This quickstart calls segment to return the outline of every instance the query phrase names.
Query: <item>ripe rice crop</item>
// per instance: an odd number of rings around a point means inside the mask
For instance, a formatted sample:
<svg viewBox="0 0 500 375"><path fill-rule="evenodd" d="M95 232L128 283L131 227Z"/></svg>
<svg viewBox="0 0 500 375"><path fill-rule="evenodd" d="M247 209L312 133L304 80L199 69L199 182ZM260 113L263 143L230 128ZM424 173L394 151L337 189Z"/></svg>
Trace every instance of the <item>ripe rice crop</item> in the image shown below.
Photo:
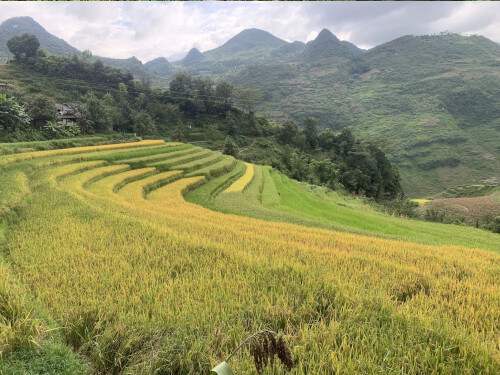
<svg viewBox="0 0 500 375"><path fill-rule="evenodd" d="M226 357L247 334L263 329L283 332L296 364L292 374L366 373L411 374L454 373L495 373L500 371L498 339L500 332L500 255L495 252L449 245L439 246L355 234L212 211L183 199L185 192L205 189L209 196L225 188L244 173L240 162L227 173L207 182L204 176L184 177L181 166L171 165L178 170L157 173L155 169L129 170L127 165L110 166L84 161L35 169L30 175L31 196L23 221L11 229L6 247L9 264L28 294L36 296L38 302L61 327L66 342L88 358L95 373L167 373L202 374ZM318 208L288 180L256 165L253 179L244 191L218 195L213 202L224 196L240 197L241 206L251 208L250 202L259 202L270 177L283 202L276 202L276 208L298 197L299 206ZM253 362L247 354L235 357L231 365L236 374L254 374ZM272 208L256 207L256 215Z"/></svg>
<svg viewBox="0 0 500 375"><path fill-rule="evenodd" d="M247 163L245 163L246 167L246 169L245 174L236 181L229 187L225 190L226 193L231 192L239 192L244 190L245 189L252 179L254 175L254 168L253 164Z"/></svg>
<svg viewBox="0 0 500 375"><path fill-rule="evenodd" d="M0 166L1 166L18 161L55 156L71 154L86 153L93 151L98 151L114 149L149 146L161 144L165 142L161 140L148 140L144 141L129 143L114 144L97 146L91 146L79 147L67 149L63 149L43 151L31 152L0 157Z"/></svg>
<svg viewBox="0 0 500 375"><path fill-rule="evenodd" d="M186 163L175 165L171 165L170 168L180 169L186 173L203 168L212 164L219 162L223 158L221 152L211 152L211 153L202 158L198 158Z"/></svg>
<svg viewBox="0 0 500 375"><path fill-rule="evenodd" d="M212 151L199 148L195 148L195 152L189 153L186 155L176 157L168 160L162 161L157 162L147 163L148 166L152 166L164 168L170 168L168 169L176 168L176 166L181 164L190 162L194 160L200 159L212 154Z"/></svg>
<svg viewBox="0 0 500 375"><path fill-rule="evenodd" d="M163 149L157 153L149 153L148 155L125 159L119 160L119 163L129 164L148 163L168 159L172 159L187 155L196 153L202 149L198 147L186 147L178 146L176 147L171 147Z"/></svg>
<svg viewBox="0 0 500 375"><path fill-rule="evenodd" d="M207 178L212 178L220 175L231 170L235 164L235 159L231 156L224 155L222 159L215 163L186 174L186 177L191 177L197 175L202 175Z"/></svg>

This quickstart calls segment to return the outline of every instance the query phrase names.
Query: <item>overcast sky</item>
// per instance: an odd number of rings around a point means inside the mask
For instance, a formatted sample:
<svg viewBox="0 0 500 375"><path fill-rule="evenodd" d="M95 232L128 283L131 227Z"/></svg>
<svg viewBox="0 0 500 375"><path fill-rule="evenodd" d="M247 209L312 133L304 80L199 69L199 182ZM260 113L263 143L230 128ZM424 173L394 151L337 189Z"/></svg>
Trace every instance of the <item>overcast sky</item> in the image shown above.
<svg viewBox="0 0 500 375"><path fill-rule="evenodd" d="M257 28L265 30L280 38L290 41L296 40L306 42L313 39L323 28L327 28L342 40L347 40L362 48L370 48L403 35L412 34L416 35L437 33L444 31L483 35L496 42L500 42L500 2L274 2L42 2L13 2L0 2L0 22L15 16L31 16L49 32L63 39L80 50L90 49L96 55L119 58L135 56L144 62L163 55L171 60L181 58L192 46L204 51L217 47L244 29Z"/></svg>

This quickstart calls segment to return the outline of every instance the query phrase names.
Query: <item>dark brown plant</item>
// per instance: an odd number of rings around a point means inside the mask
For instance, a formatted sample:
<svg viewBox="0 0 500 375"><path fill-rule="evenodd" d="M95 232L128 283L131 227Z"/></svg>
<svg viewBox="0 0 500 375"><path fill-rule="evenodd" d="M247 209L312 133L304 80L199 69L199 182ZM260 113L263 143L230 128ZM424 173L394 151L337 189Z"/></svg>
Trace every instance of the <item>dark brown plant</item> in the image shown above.
<svg viewBox="0 0 500 375"><path fill-rule="evenodd" d="M274 333L269 331L264 331L262 334L254 336L250 348L250 352L253 357L256 370L258 374L262 374L264 367L268 366L268 364L273 367L276 355L288 372L293 368L293 362L289 348L286 345L282 337L280 336L277 341Z"/></svg>
<svg viewBox="0 0 500 375"><path fill-rule="evenodd" d="M293 362L289 348L286 345L282 337L280 336L278 340L277 347L277 353L278 357L284 365L289 372L291 370L293 366Z"/></svg>

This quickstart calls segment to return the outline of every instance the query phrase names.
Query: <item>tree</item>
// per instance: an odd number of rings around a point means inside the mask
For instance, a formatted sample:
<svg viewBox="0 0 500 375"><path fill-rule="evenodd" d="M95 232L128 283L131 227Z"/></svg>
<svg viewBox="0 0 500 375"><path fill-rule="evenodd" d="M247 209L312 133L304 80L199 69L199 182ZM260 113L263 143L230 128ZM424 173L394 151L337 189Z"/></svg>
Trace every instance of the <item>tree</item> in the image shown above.
<svg viewBox="0 0 500 375"><path fill-rule="evenodd" d="M134 130L132 125L133 121L132 116L132 109L128 100L129 95L127 87L122 81L119 85L119 90L116 95L116 104L114 118L114 130L121 132L130 132Z"/></svg>
<svg viewBox="0 0 500 375"><path fill-rule="evenodd" d="M236 136L238 132L238 129L235 116L230 112L228 112L226 116L227 130L228 135L232 136Z"/></svg>
<svg viewBox="0 0 500 375"><path fill-rule="evenodd" d="M7 132L15 132L17 126L24 124L29 124L31 119L25 112L23 108L17 101L15 98L9 98L4 94L0 94L0 129L3 128Z"/></svg>
<svg viewBox="0 0 500 375"><path fill-rule="evenodd" d="M300 155L294 152L290 156L290 175L293 179L304 181L307 177L309 173L308 168L307 160L305 155Z"/></svg>
<svg viewBox="0 0 500 375"><path fill-rule="evenodd" d="M311 166L312 170L317 180L321 184L326 185L333 188L337 179L337 175L338 171L336 169L334 164L330 161L325 159L320 161L312 161Z"/></svg>
<svg viewBox="0 0 500 375"><path fill-rule="evenodd" d="M132 119L133 117L133 127L134 133L137 133L139 135L154 135L156 132L156 126L154 122L150 116L146 111L141 110L133 114Z"/></svg>
<svg viewBox="0 0 500 375"><path fill-rule="evenodd" d="M177 98L187 98L192 96L192 77L186 73L182 72L176 74L172 79L169 84L169 91L171 96Z"/></svg>
<svg viewBox="0 0 500 375"><path fill-rule="evenodd" d="M84 124L88 127L96 131L103 132L107 132L112 130L113 125L113 121L111 113L111 109L107 107L105 101L100 99L95 96L94 92L90 91L84 96L85 105L82 109L82 116Z"/></svg>
<svg viewBox="0 0 500 375"><path fill-rule="evenodd" d="M32 34L25 33L20 35L16 35L9 39L6 44L11 53L13 53L16 59L20 60L25 59L36 56L37 51L40 46L40 42L36 36Z"/></svg>
<svg viewBox="0 0 500 375"><path fill-rule="evenodd" d="M157 123L159 128L160 135L164 136L168 134L169 130L176 129L182 122L182 113L180 110L178 105L169 103L164 105L162 109L161 117L156 118Z"/></svg>
<svg viewBox="0 0 500 375"><path fill-rule="evenodd" d="M38 126L40 130L44 124L45 125L47 121L53 121L56 117L56 111L55 102L49 98L41 94L36 94L30 101L29 106L29 110L28 112L35 126Z"/></svg>
<svg viewBox="0 0 500 375"><path fill-rule="evenodd" d="M233 87L226 81L223 80L218 82L216 87L215 90L215 94L218 100L223 100L225 104L226 103L229 103L229 100L233 92Z"/></svg>
<svg viewBox="0 0 500 375"><path fill-rule="evenodd" d="M243 108L247 112L251 111L261 102L263 97L263 93L257 87L252 87L247 89L239 88L235 89L235 95L237 100L237 104Z"/></svg>
<svg viewBox="0 0 500 375"><path fill-rule="evenodd" d="M318 134L316 124L316 120L310 117L305 120L304 125L304 132L306 139L306 143L310 148L314 148L317 146L318 142L317 137L318 139Z"/></svg>
<svg viewBox="0 0 500 375"><path fill-rule="evenodd" d="M283 123L278 136L280 141L284 144L292 144L293 138L298 135L299 131L298 124L292 119L288 119Z"/></svg>
<svg viewBox="0 0 500 375"><path fill-rule="evenodd" d="M91 59L93 55L91 51L92 50L87 49L83 51L82 52L82 57L83 61L87 61Z"/></svg>
<svg viewBox="0 0 500 375"><path fill-rule="evenodd" d="M228 136L225 141L223 153L227 155L233 156L233 157L237 155L238 149L238 147L231 137Z"/></svg>
<svg viewBox="0 0 500 375"><path fill-rule="evenodd" d="M336 137L332 130L331 129L327 129L325 130L319 134L317 139L320 147L326 151L329 151L333 149L336 143Z"/></svg>

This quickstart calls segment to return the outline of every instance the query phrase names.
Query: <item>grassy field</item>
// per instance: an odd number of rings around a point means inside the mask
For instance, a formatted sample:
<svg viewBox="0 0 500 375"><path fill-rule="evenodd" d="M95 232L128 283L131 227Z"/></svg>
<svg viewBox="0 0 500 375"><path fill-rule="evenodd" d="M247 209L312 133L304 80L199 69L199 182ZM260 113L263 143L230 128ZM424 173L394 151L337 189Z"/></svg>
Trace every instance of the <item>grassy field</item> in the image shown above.
<svg viewBox="0 0 500 375"><path fill-rule="evenodd" d="M266 167L253 165L253 175L244 163L214 152L208 155L197 151L180 156L176 166L167 156L186 151L181 145L150 142L40 152L0 157L0 178L9 181L2 204L6 224L0 278L0 372L28 374L91 374L209 374L209 369L222 360L250 333L264 328L280 332L290 347L295 363L292 374L359 373L415 374L492 374L500 371L498 339L500 311L498 235L475 229L402 220L375 213L361 201L290 180ZM255 374L253 362L247 351L233 358L230 364L235 374ZM163 148L169 168L152 166ZM37 371L38 363L57 363L63 370L47 366ZM122 163L127 159L140 158L145 165ZM277 365L264 374L279 373ZM238 191L224 192L235 183Z"/></svg>

